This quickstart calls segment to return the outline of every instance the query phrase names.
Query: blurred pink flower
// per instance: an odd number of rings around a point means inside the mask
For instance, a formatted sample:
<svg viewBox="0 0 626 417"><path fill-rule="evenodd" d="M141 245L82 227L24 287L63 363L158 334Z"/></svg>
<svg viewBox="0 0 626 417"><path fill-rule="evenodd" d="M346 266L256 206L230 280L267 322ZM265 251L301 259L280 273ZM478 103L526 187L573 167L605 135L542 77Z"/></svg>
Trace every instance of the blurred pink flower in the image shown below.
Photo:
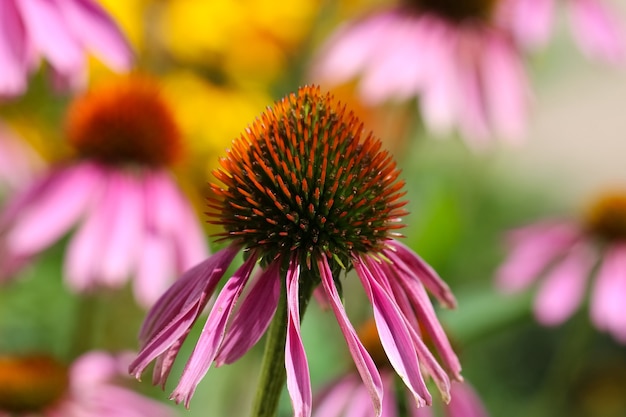
<svg viewBox="0 0 626 417"><path fill-rule="evenodd" d="M398 200L402 195L403 182L397 180L399 174L390 156L380 149L380 142L369 135L362 138L362 126L352 113L344 112L339 104L313 87L305 87L267 109L221 159L222 170L214 173L224 186L212 186L220 199L211 200L211 217L225 228L222 238L231 240L231 244L185 273L149 311L140 333L141 350L129 370L137 378L154 360L153 383L164 385L185 338L211 298L229 265L240 251L245 252L245 261L227 281L214 302L200 336L171 398L188 406L196 387L214 362L217 366L234 362L248 351L263 335L275 313L287 316L285 359L287 386L296 416L310 417L312 397L307 359L300 333L300 309L308 300L315 286L320 285L338 323L371 400L363 405L380 412L384 386L374 362L360 341L345 312L338 289L341 271L354 268L373 307L376 326L392 366L421 406L432 401L423 378L422 369L432 377L445 397L449 395L449 374L460 380L460 365L437 318L426 289L447 306L454 306L455 301L448 287L418 255L395 239L404 202ZM420 336L417 321L432 339L446 370L437 361ZM254 283L247 285L257 262L262 266ZM286 301L286 311L276 312L280 298ZM236 304L246 286L251 287L236 310Z"/></svg>
<svg viewBox="0 0 626 417"><path fill-rule="evenodd" d="M520 52L506 29L495 24L489 1L470 2L477 7L463 10L467 5L451 2L413 1L394 9L374 14L343 26L327 40L313 65L312 77L319 82L336 85L360 76L358 89L363 100L371 105L390 100L403 100L418 97L422 116L427 128L438 134L447 134L456 127L471 146L484 147L493 134L513 141L523 136L526 124L529 89Z"/></svg>
<svg viewBox="0 0 626 417"><path fill-rule="evenodd" d="M14 274L37 254L53 244L71 230L77 228L66 252L64 270L67 282L74 291L86 291L98 286L118 288L132 276L136 299L142 305L149 306L161 295L175 276L206 257L207 250L203 232L191 207L163 165L176 156L179 141L178 132L155 87L145 80L132 78L94 90L75 102L68 119L68 137L83 158L73 162L52 167L47 174L10 200L0 215L0 277L6 279Z"/></svg>
<svg viewBox="0 0 626 417"><path fill-rule="evenodd" d="M11 129L0 122L0 195L3 190L8 189L13 191L21 188L34 179L37 173L43 169L43 162L37 153Z"/></svg>
<svg viewBox="0 0 626 417"><path fill-rule="evenodd" d="M536 281L541 281L534 304L534 313L539 323L550 326L561 324L571 316L585 299L589 276L596 275L591 287L590 308L592 322L600 330L609 332L622 343L626 343L626 196L609 196L599 201L592 211L589 219L584 225L575 221L559 220L546 220L512 231L507 238L511 251L497 272L496 279L497 286L504 292L520 292Z"/></svg>
<svg viewBox="0 0 626 417"><path fill-rule="evenodd" d="M615 64L623 61L626 51L626 47L623 26L617 17L616 13L608 8L604 0L504 0L501 15L503 24L510 26L515 37L525 48L534 49L545 47L549 40L556 20L555 15L555 10L558 4L563 4L568 8L571 31L575 41L580 49L588 58L601 60Z"/></svg>
<svg viewBox="0 0 626 417"><path fill-rule="evenodd" d="M356 375L350 373L339 378L323 388L314 399L314 408L313 417L349 417L353 416L366 417L375 417L376 415L367 402L368 394L366 389ZM447 417L488 417L488 414L481 400L472 387L466 382L453 382L450 387L451 401L447 404L442 404L443 414ZM383 384L383 403L381 417L397 417L403 415L399 410L399 403L406 403L397 396L405 394L410 399L410 393L397 391L394 383L395 379L392 370L385 369L380 371ZM416 407L414 401L406 401L408 411L406 415L410 417L432 417L436 415L434 407Z"/></svg>
<svg viewBox="0 0 626 417"><path fill-rule="evenodd" d="M41 59L45 59L50 65L56 79L66 85L77 87L85 83L87 68L86 51L92 51L109 66L116 71L125 71L130 69L133 57L130 47L116 24L95 0L2 0L0 7L0 65L2 72L0 79L0 97L20 95L26 90L28 75L38 67Z"/></svg>
<svg viewBox="0 0 626 417"><path fill-rule="evenodd" d="M175 414L167 406L147 397L143 396L120 384L123 378L128 361L128 355L113 356L103 351L91 351L76 359L68 370L44 357L19 359L14 359L11 363L1 358L3 371L1 390L14 393L11 400L0 394L0 417L171 417ZM39 378L31 382L32 386L25 386L29 378ZM8 374L20 371L21 376ZM52 400L52 404L45 403Z"/></svg>

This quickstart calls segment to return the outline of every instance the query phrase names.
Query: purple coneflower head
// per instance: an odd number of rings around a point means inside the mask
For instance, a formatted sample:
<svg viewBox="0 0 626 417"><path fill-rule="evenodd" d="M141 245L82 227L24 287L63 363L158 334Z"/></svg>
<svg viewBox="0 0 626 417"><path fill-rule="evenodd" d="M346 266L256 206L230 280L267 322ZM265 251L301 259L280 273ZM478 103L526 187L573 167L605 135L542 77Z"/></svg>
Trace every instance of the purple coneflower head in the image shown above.
<svg viewBox="0 0 626 417"><path fill-rule="evenodd" d="M1 7L0 18L0 66L3 70L0 79L0 96L14 96L22 94L26 89L29 74L39 66L40 60L45 59L49 64L58 83L75 88L85 84L87 68L87 52L92 52L114 70L121 72L129 70L133 60L133 54L120 29L100 5L95 0L4 0Z"/></svg>
<svg viewBox="0 0 626 417"><path fill-rule="evenodd" d="M210 220L225 227L220 239L230 242L228 246L185 273L150 310L140 333L141 351L129 370L136 377L154 360L153 383L164 385L180 347L214 292L225 271L239 251L243 251L245 262L226 282L213 304L204 327L171 398L188 405L196 387L213 363L220 365L236 361L262 337L275 313L287 315L285 362L288 389L296 416L310 416L312 397L307 360L300 333L300 316L315 288L333 312L378 416L382 411L383 383L374 361L359 339L346 314L340 298L340 272L354 269L372 303L379 333L391 365L404 381L419 405L429 404L431 398L424 383L421 366L436 380L444 396L448 396L449 382L448 373L459 379L460 365L438 321L426 291L427 287L444 305L453 306L455 301L448 287L424 261L395 239L404 212L403 185L395 164L378 139L362 132L362 124L329 94L322 94L317 87L303 87L266 110L231 147L215 174L222 184L212 186L218 198L210 200ZM446 371L437 362L421 340L418 321L434 339ZM276 312L281 298L286 301L286 311ZM256 265L260 267L254 279L250 278ZM247 285L247 295L238 300Z"/></svg>
<svg viewBox="0 0 626 417"><path fill-rule="evenodd" d="M380 372L383 388L382 417L396 417L402 415L401 411L402 403L406 405L408 417L431 417L436 415L432 407L416 407L415 401L405 401L404 396L412 397L409 390L402 391L396 389L394 371L386 355L382 345L373 320L369 320L358 329L358 335L364 346L370 354ZM367 401L368 392L353 369L323 387L314 397L314 408L313 417L347 417L351 416L374 417L375 413ZM487 417L488 415L479 397L467 383L454 381L448 388L451 396L448 403L441 406L446 417ZM445 375L440 368L439 374Z"/></svg>
<svg viewBox="0 0 626 417"><path fill-rule="evenodd" d="M372 104L418 97L422 116L427 128L438 134L446 134L456 129L472 146L483 147L494 134L512 140L521 138L525 129L529 89L520 52L507 29L497 24L496 11L500 3L495 0L453 1L414 0L404 2L392 9L375 13L343 26L326 41L313 65L312 76L318 81L334 85L359 77L358 89L363 100Z"/></svg>
<svg viewBox="0 0 626 417"><path fill-rule="evenodd" d="M534 304L535 317L543 325L558 325L569 319L585 298L588 278L595 274L590 293L590 310L592 322L600 330L609 332L622 343L626 343L626 192L606 194L592 205L585 221L554 219L541 221L511 232L509 236L510 252L504 263L497 272L496 283L503 291L510 292L522 291L536 281L541 281Z"/></svg>
<svg viewBox="0 0 626 417"><path fill-rule="evenodd" d="M510 27L515 38L523 47L533 50L544 47L549 42L553 28L556 24L556 9L559 4L564 4L568 11L571 31L576 43L584 55L591 59L596 59L614 64L623 62L626 48L623 26L616 16L616 13L609 8L605 1L599 0L503 0L503 6L501 10L502 23Z"/></svg>
<svg viewBox="0 0 626 417"><path fill-rule="evenodd" d="M40 416L48 417L173 417L173 412L166 406L139 394L121 384L129 355L114 356L101 351L91 351L76 359L69 368L48 355L37 355L16 357L0 356L0 417Z"/></svg>
<svg viewBox="0 0 626 417"><path fill-rule="evenodd" d="M70 287L78 292L100 287L119 288L131 277L136 298L141 305L149 306L162 294L174 277L205 257L207 253L203 232L190 205L177 186L166 168L180 157L181 141L177 127L156 85L150 80L133 76L99 87L79 98L71 106L67 119L67 137L76 154L75 160L52 167L48 173L10 200L0 216L0 278L7 279L13 276L38 253L56 242L71 229L77 229L69 243L64 262L64 272Z"/></svg>

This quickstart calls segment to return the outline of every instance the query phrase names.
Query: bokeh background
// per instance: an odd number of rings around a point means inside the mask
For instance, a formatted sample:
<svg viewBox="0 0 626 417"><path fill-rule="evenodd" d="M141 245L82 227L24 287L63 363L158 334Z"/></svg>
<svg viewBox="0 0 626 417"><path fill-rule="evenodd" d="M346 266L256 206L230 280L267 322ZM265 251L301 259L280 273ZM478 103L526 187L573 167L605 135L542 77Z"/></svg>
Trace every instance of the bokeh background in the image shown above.
<svg viewBox="0 0 626 417"><path fill-rule="evenodd" d="M586 305L560 327L543 327L532 316L533 289L516 295L502 295L494 288L494 273L505 258L504 234L510 229L544 217L580 215L591 199L609 187L626 189L626 72L623 67L586 60L574 46L562 19L548 48L526 57L533 93L527 133L519 145L496 141L480 152L468 147L458 134L438 138L424 129L414 100L371 107L358 102L353 85L338 86L334 92L356 110L395 155L407 185L410 214L406 217L405 242L429 262L450 285L458 300L458 309L439 314L459 354L465 378L476 388L491 416L553 416L626 417L626 347L592 327ZM135 70L158 78L184 132L187 160L175 169L177 178L202 219L212 170L227 146L266 106L310 80L309 69L322 42L343 22L382 5L385 1L350 0L342 1L215 0L202 2L187 0L102 0L129 39L138 56ZM0 352L10 354L45 351L67 362L89 349L130 350L137 349L137 332L145 314L128 289L77 296L65 287L60 265L66 244L65 239L43 254L14 281L0 288ZM27 95L0 103L0 116L51 165L67 154L63 140L63 117L72 95L51 92L45 75L40 72L32 77ZM180 416L241 416L249 414L262 353L262 342L237 363L208 371L188 409L169 403ZM314 390L351 367L351 361L332 314L312 305L303 321L304 342L310 365ZM346 307L354 322L366 320L370 310L358 281L349 275L345 282ZM145 382L124 381L135 389L165 403L185 362L180 359L164 392ZM91 84L117 76L94 59L90 69ZM180 357L186 359L203 324L198 322ZM617 0L610 2L626 28L626 2ZM287 394L283 395L280 416L292 415ZM13 191L6 190L2 201L8 201ZM217 231L206 225L207 236Z"/></svg>

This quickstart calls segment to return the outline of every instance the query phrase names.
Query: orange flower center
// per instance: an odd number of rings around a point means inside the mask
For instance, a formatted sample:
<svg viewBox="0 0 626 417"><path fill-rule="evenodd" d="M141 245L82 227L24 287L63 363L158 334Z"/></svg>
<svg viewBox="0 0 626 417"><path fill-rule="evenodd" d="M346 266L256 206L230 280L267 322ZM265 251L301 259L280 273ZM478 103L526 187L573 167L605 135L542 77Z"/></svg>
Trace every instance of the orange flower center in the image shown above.
<svg viewBox="0 0 626 417"><path fill-rule="evenodd" d="M52 404L61 397L67 391L69 380L67 368L52 358L44 355L40 356L12 357L0 357L0 410L17 413L24 412L31 412L40 410Z"/></svg>
<svg viewBox="0 0 626 417"><path fill-rule="evenodd" d="M93 159L106 163L115 164L132 163L151 166L161 166L174 163L179 157L181 152L181 142L180 133L170 109L162 97L156 84L149 79L136 76L122 78L113 83L100 86L77 98L71 106L67 118L67 136L70 143L81 157Z"/></svg>
<svg viewBox="0 0 626 417"><path fill-rule="evenodd" d="M587 217L587 229L591 232L603 238L611 240L626 240L626 193L611 193L603 196L599 199L590 207Z"/></svg>

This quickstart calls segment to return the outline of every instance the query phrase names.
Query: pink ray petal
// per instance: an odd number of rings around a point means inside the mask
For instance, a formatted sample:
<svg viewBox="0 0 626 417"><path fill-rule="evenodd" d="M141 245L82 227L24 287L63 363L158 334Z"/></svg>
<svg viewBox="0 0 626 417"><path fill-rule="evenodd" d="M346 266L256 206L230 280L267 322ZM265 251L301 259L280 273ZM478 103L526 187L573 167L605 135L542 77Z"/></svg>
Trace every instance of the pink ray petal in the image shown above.
<svg viewBox="0 0 626 417"><path fill-rule="evenodd" d="M357 389L362 389L361 381L357 379L356 375L348 374L324 388L321 392L317 394L313 407L313 417L343 417L347 406Z"/></svg>
<svg viewBox="0 0 626 417"><path fill-rule="evenodd" d="M26 90L27 84L26 80L28 71L27 48L28 40L22 19L15 1L2 1L0 4L0 68L2 68L2 77L0 77L0 97L5 96L12 96L21 94Z"/></svg>
<svg viewBox="0 0 626 417"><path fill-rule="evenodd" d="M260 274L249 293L245 298L236 312L215 360L217 366L233 363L245 354L248 350L254 346L266 331L277 308L281 285L280 268L280 262L276 261Z"/></svg>
<svg viewBox="0 0 626 417"><path fill-rule="evenodd" d="M535 49L543 47L547 44L551 34L552 25L554 21L555 7L557 1L553 0L509 0L503 3L503 7L502 23L512 31L517 41L526 48Z"/></svg>
<svg viewBox="0 0 626 417"><path fill-rule="evenodd" d="M569 2L571 23L573 35L577 43L583 52L588 56L592 58L598 58L614 64L623 61L625 53L625 41L623 29L615 14L606 9L601 1L595 0L570 0Z"/></svg>
<svg viewBox="0 0 626 417"><path fill-rule="evenodd" d="M210 367L216 356L225 334L226 326L231 313L243 289L249 278L257 260L256 255L252 253L249 257L227 282L217 298L210 312L202 332L190 357L184 369L178 384L170 398L177 403L184 402L187 408L197 386Z"/></svg>
<svg viewBox="0 0 626 417"><path fill-rule="evenodd" d="M587 281L587 277L593 265L593 256L588 247L580 245L574 248L556 265L549 272L540 286L534 304L535 316L540 323L549 326L559 325L571 316L580 304L585 293L585 285Z"/></svg>
<svg viewBox="0 0 626 417"><path fill-rule="evenodd" d="M374 405L375 413L377 417L381 415L383 390L381 377L371 357L358 338L356 333L347 316L334 283L332 273L325 255L323 255L317 265L320 271L322 284L328 296L329 301L345 339L356 366Z"/></svg>
<svg viewBox="0 0 626 417"><path fill-rule="evenodd" d="M175 262L175 252L171 242L148 233L141 239L142 245L137 266L136 274L132 282L135 298L142 307L151 307L167 289L172 282L176 273Z"/></svg>
<svg viewBox="0 0 626 417"><path fill-rule="evenodd" d="M309 417L311 414L312 398L309 369L307 359L300 332L300 323L299 302L300 298L299 287L300 272L297 257L294 256L290 261L286 279L288 315L285 355L285 364L287 376L287 387L292 403L294 411L294 417Z"/></svg>
<svg viewBox="0 0 626 417"><path fill-rule="evenodd" d="M606 252L598 273L596 279L592 294L590 306L591 317L594 324L599 329L611 332L620 342L626 343L626 246L621 244L609 247Z"/></svg>
<svg viewBox="0 0 626 417"><path fill-rule="evenodd" d="M449 308L456 308L456 300L448 285L439 276L434 269L410 248L397 240L393 240L388 243L391 250L384 250L385 255L391 259L395 265L403 269L408 276L413 276L423 284L436 298L441 304Z"/></svg>
<svg viewBox="0 0 626 417"><path fill-rule="evenodd" d="M127 71L131 68L133 60L133 53L124 36L116 24L106 12L93 0L55 0L73 33L79 36L80 42L93 52L109 66L116 71L120 72Z"/></svg>
<svg viewBox="0 0 626 417"><path fill-rule="evenodd" d="M70 32L65 20L55 2L47 0L20 0L17 4L21 12L24 24L39 52L46 57L57 70L63 73L74 70L85 65L83 52L74 35Z"/></svg>
<svg viewBox="0 0 626 417"><path fill-rule="evenodd" d="M41 190L41 194L26 207L7 234L6 239L7 249L17 254L32 254L42 250L56 241L73 226L84 213L92 199L94 189L97 189L100 181L100 173L90 165L81 165L65 169L58 175L53 183L48 183L46 190Z"/></svg>
<svg viewBox="0 0 626 417"><path fill-rule="evenodd" d="M454 383L452 386L452 400L448 406L447 405L446 414L450 417L488 417L489 415L476 392L466 383Z"/></svg>
<svg viewBox="0 0 626 417"><path fill-rule="evenodd" d="M402 314L398 308L374 276L372 272L362 260L354 261L355 269L374 308L374 316L381 342L390 362L400 377L411 391L418 405L423 406L431 403L431 397L426 387L420 371L417 355L409 332Z"/></svg>

